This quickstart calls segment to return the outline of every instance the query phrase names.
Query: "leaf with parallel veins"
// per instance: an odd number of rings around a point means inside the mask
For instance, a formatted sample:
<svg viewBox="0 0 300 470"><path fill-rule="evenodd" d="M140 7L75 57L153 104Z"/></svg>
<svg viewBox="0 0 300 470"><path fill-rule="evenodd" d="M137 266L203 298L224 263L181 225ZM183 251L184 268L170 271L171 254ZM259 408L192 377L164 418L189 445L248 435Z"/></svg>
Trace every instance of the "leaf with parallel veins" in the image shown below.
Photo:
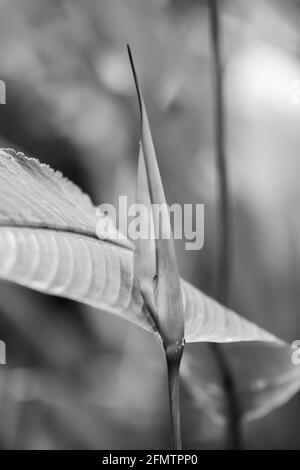
<svg viewBox="0 0 300 470"><path fill-rule="evenodd" d="M0 278L21 284L40 291L73 299L116 314L151 332L153 328L142 312L143 301L134 272L134 245L128 240L108 240L105 233L101 241L96 234L97 219L96 210L87 195L83 194L79 188L46 165L12 150L0 149ZM272 335L219 304L185 281L181 279L185 321L185 336L187 342L208 341L222 342L250 340L277 341Z"/></svg>
<svg viewBox="0 0 300 470"><path fill-rule="evenodd" d="M97 222L96 208L87 197L73 184L47 166L14 151L1 149L0 154L0 279L20 284L45 293L73 299L117 315L160 337L150 316L146 316L144 303L134 271L134 249L130 240L118 241L97 238L96 230ZM185 327L185 338L187 342L206 342L237 343L224 348L224 355L229 354L229 347L234 349L235 378L244 394L251 398L251 417L259 416L262 408L265 412L285 401L299 389L299 367L292 365L290 347L271 334L226 308L185 281L181 279L181 286ZM183 378L194 385L194 396L215 400L207 388L198 388L196 375L200 373L202 382L218 385L217 377L212 372L215 366L210 356L199 354L195 345L192 352L193 361L189 363L189 350L185 355L188 367L183 363ZM275 400L270 400L270 394L251 386L252 382L260 385L264 376Z"/></svg>

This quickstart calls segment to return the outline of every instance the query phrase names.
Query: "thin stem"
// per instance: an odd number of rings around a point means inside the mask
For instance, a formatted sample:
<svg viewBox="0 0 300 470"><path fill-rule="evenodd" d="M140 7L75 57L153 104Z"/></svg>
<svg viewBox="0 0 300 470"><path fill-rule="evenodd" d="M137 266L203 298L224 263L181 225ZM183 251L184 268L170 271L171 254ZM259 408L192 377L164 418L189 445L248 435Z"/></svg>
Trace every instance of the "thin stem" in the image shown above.
<svg viewBox="0 0 300 470"><path fill-rule="evenodd" d="M232 258L231 249L231 233L229 195L227 170L225 148L225 114L223 84L222 56L220 40L220 26L218 0L208 0L210 16L210 26L213 61L214 99L215 99L214 126L217 170L219 194L218 213L219 228L218 226L219 240L217 284L217 298L223 304L228 305L230 288L231 260ZM239 406L236 394L234 380L228 363L221 347L217 344L212 344L211 348L214 354L219 367L224 389L226 394L228 414L228 445L230 449L242 449L241 416Z"/></svg>
<svg viewBox="0 0 300 470"><path fill-rule="evenodd" d="M169 400L170 408L171 431L172 439L172 449L177 450L182 450L181 426L180 407L179 380L179 371L183 348L182 349L179 356L170 355L166 352L167 367L168 375Z"/></svg>
<svg viewBox="0 0 300 470"><path fill-rule="evenodd" d="M215 106L214 118L216 158L219 194L219 204L218 208L219 216L219 238L220 244L219 248L217 289L219 301L228 305L229 296L231 248L230 245L230 220L229 199L228 180L225 149L225 116L223 86L223 77L220 40L220 24L219 17L218 0L208 0L210 8L210 18L211 40L213 56L213 71Z"/></svg>

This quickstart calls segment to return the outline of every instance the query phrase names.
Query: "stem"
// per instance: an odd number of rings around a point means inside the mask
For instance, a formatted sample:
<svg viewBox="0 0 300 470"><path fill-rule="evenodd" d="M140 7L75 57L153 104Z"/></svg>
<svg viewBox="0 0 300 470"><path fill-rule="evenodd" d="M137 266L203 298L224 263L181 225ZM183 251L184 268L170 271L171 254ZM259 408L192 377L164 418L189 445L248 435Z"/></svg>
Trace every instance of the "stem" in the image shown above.
<svg viewBox="0 0 300 470"><path fill-rule="evenodd" d="M223 304L228 305L229 299L230 283L231 261L231 233L228 180L225 149L225 117L223 85L222 55L220 41L220 34L219 7L218 0L208 0L210 16L210 26L213 61L214 97L215 101L214 124L217 172L219 193L218 214L219 228L218 274L217 281L217 298ZM219 367L227 400L228 418L228 445L230 449L242 449L241 417L238 400L236 394L234 380L229 365L221 348L218 344L211 344L211 348L214 354Z"/></svg>
<svg viewBox="0 0 300 470"><path fill-rule="evenodd" d="M230 251L230 221L229 198L228 181L225 148L225 115L224 108L223 77L220 41L220 26L218 4L218 0L208 0L210 8L210 18L211 40L213 55L213 74L214 86L215 108L214 117L216 158L219 194L219 205L218 209L219 213L219 238L220 244L219 249L217 289L219 301L224 304L228 304L229 295L230 265L231 254Z"/></svg>
<svg viewBox="0 0 300 470"><path fill-rule="evenodd" d="M233 450L241 450L243 447L243 440L242 423L239 403L236 394L235 386L232 374L229 366L223 351L219 344L211 343L210 346L216 359L218 365L227 402L228 421L227 426L228 431L227 436L227 448Z"/></svg>
<svg viewBox="0 0 300 470"><path fill-rule="evenodd" d="M179 355L169 354L166 350L166 354L168 377L169 400L170 408L171 429L172 441L172 449L177 450L181 450L182 448L181 428L180 409L179 379L179 372L181 359L183 351L183 346Z"/></svg>

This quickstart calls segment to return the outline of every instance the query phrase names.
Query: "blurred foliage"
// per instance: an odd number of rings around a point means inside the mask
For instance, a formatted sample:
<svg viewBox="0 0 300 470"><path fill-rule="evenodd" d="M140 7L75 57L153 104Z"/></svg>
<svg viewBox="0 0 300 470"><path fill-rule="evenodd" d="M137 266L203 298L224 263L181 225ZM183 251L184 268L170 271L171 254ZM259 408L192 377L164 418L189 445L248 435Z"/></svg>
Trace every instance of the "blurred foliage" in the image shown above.
<svg viewBox="0 0 300 470"><path fill-rule="evenodd" d="M205 247L199 253L185 252L183 244L177 246L182 275L211 295L215 291L216 182L212 127L212 86L207 5L206 1L162 0L51 0L0 0L0 78L7 83L7 104L0 106L0 145L21 149L58 169L92 195L94 203L115 202L119 194L128 194L133 201L138 150L138 109L125 48L127 40L132 46L148 108L168 201L181 203L196 202L205 203ZM293 83L300 80L299 49L299 2L255 0L251 2L223 0L222 5L223 45L227 116L227 145L233 217L234 273L232 283L231 307L288 341L300 338L299 299L300 274L299 159L300 136L299 132L300 104L292 104ZM3 448L167 448L169 444L169 424L165 369L161 354L152 338L119 319L75 303L41 295L22 288L2 283L0 291L0 336L7 344L7 366L0 368L0 444ZM291 403L246 428L246 445L251 448L300 448L300 399L296 396ZM195 422L191 397L183 389L184 448L218 448L224 445L223 430L203 414L202 422Z"/></svg>

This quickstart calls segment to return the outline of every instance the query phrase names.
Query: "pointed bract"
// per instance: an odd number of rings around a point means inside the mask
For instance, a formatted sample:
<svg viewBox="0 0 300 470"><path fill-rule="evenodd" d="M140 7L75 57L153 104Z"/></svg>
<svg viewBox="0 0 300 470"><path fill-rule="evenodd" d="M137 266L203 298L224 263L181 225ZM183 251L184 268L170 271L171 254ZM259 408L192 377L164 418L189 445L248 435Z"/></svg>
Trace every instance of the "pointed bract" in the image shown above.
<svg viewBox="0 0 300 470"><path fill-rule="evenodd" d="M154 213L153 218L156 246L156 255L157 283L155 297L159 329L167 351L170 347L176 355L182 348L184 337L184 328L183 305L182 296L180 286L180 280L168 209L158 166L147 114L146 108L138 81L130 48L131 47L127 46L130 61L137 91L140 112L141 130L141 139L149 190L150 200L152 205L159 205L161 209L162 219L161 224L159 217Z"/></svg>

